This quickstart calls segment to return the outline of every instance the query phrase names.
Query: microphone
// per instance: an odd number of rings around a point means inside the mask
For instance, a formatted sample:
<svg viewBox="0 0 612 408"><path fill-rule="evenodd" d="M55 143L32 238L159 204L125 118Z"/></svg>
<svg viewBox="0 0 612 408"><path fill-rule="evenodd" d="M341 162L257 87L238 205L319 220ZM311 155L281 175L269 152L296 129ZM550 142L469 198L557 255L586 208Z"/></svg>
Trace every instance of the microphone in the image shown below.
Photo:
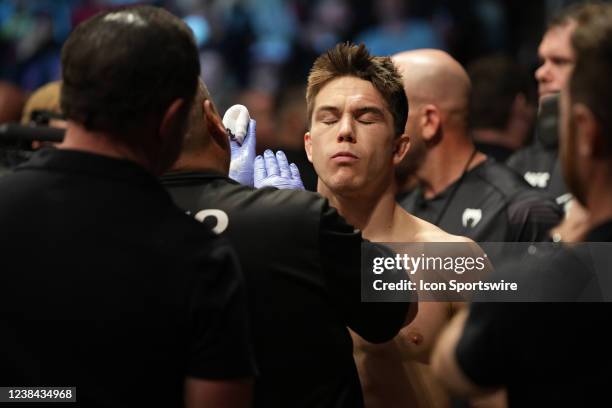
<svg viewBox="0 0 612 408"><path fill-rule="evenodd" d="M23 125L16 123L7 123L0 125L0 148L14 150L32 150L31 145L33 141L46 142L62 142L64 138L65 130L57 128L42 126L39 127Z"/></svg>

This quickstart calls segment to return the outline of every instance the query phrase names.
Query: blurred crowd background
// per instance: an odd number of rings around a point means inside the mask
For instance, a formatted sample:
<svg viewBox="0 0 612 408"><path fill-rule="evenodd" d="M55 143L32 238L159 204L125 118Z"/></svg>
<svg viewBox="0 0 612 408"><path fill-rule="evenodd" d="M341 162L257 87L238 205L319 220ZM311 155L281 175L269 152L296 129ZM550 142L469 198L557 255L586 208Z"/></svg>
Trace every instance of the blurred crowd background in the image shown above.
<svg viewBox="0 0 612 408"><path fill-rule="evenodd" d="M244 103L257 121L258 151L268 147L301 150L302 138L306 126L304 92L308 71L317 55L340 41L364 42L373 54L388 55L399 51L420 48L440 48L446 50L468 68L484 57L495 55L506 60L514 74L513 84L524 89L524 93L535 106L536 84L532 74L538 65L537 48L548 19L561 8L573 1L555 0L517 1L513 0L368 0L364 1L348 0L168 0L146 1L102 0L0 0L0 77L3 89L0 93L0 111L5 112L0 124L13 114L18 117L27 95L42 85L59 78L59 61L61 46L73 28L80 22L99 11L132 3L146 3L162 6L183 18L192 27L199 45L203 76L221 112L234 103Z"/></svg>

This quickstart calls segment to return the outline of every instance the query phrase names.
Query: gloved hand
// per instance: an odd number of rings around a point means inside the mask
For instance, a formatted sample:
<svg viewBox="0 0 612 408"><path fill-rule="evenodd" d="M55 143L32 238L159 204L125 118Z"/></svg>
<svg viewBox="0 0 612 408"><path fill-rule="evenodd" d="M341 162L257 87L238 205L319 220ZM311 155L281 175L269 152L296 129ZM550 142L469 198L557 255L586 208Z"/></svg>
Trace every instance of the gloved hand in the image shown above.
<svg viewBox="0 0 612 408"><path fill-rule="evenodd" d="M293 163L289 164L285 155L282 151L278 151L275 156L270 150L266 150L263 156L257 156L255 160L254 169L254 184L256 188L269 187L275 187L281 189L298 189L303 190L305 189L301 179L298 167Z"/></svg>
<svg viewBox="0 0 612 408"><path fill-rule="evenodd" d="M224 125L228 130L230 134L231 162L229 172L229 177L243 185L253 186L254 182L253 177L253 167L255 156L256 134L256 124L255 120L250 119L247 108L242 105L234 105L228 109L224 115L223 120Z"/></svg>

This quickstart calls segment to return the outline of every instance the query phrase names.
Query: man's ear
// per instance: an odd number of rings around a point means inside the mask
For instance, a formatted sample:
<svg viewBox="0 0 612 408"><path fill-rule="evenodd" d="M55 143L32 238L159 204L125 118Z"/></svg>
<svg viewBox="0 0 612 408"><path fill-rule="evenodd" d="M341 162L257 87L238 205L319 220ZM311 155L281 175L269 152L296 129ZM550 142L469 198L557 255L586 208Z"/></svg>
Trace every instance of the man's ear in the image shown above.
<svg viewBox="0 0 612 408"><path fill-rule="evenodd" d="M428 104L424 106L423 105L419 119L419 124L422 130L421 134L426 143L432 142L439 132L441 121L441 117L440 112L437 106L430 104Z"/></svg>
<svg viewBox="0 0 612 408"><path fill-rule="evenodd" d="M306 132L304 136L304 145L306 153L308 159L312 164L312 144L310 132Z"/></svg>
<svg viewBox="0 0 612 408"><path fill-rule="evenodd" d="M572 107L572 114L575 127L575 139L576 154L583 160L588 160L605 152L605 141L601 133L601 129L595 117L590 109L583 104L579 103Z"/></svg>
<svg viewBox="0 0 612 408"><path fill-rule="evenodd" d="M187 114L184 110L185 103L184 99L180 98L173 101L167 109L159 126L159 134L162 142L165 143L169 142L171 138L179 137L183 138L187 123Z"/></svg>
<svg viewBox="0 0 612 408"><path fill-rule="evenodd" d="M205 100L202 107L206 125L207 131L211 138L217 144L225 149L229 149L229 139L221 118L211 100Z"/></svg>
<svg viewBox="0 0 612 408"><path fill-rule="evenodd" d="M407 153L410 147L410 138L406 132L394 140L393 163L395 167L400 164Z"/></svg>

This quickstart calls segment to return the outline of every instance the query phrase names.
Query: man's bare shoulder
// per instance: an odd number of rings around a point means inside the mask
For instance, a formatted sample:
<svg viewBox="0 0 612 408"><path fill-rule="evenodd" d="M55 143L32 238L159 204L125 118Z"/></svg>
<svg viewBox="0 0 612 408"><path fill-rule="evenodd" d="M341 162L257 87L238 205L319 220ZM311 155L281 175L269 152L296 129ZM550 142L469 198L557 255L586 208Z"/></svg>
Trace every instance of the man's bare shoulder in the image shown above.
<svg viewBox="0 0 612 408"><path fill-rule="evenodd" d="M431 254L441 251L446 256L480 256L484 253L482 249L478 244L468 237L451 234L428 222L412 215L407 213L408 216L413 218L410 221L413 226L414 231L413 236L413 240L408 242L437 243L451 243L467 244L469 245L433 246L428 247L428 251L431 251Z"/></svg>
<svg viewBox="0 0 612 408"><path fill-rule="evenodd" d="M469 243L474 243L471 239L464 236L454 235L443 230L435 225L430 223L411 214L406 214L411 217L411 221L415 227L414 241L419 242L446 242Z"/></svg>

